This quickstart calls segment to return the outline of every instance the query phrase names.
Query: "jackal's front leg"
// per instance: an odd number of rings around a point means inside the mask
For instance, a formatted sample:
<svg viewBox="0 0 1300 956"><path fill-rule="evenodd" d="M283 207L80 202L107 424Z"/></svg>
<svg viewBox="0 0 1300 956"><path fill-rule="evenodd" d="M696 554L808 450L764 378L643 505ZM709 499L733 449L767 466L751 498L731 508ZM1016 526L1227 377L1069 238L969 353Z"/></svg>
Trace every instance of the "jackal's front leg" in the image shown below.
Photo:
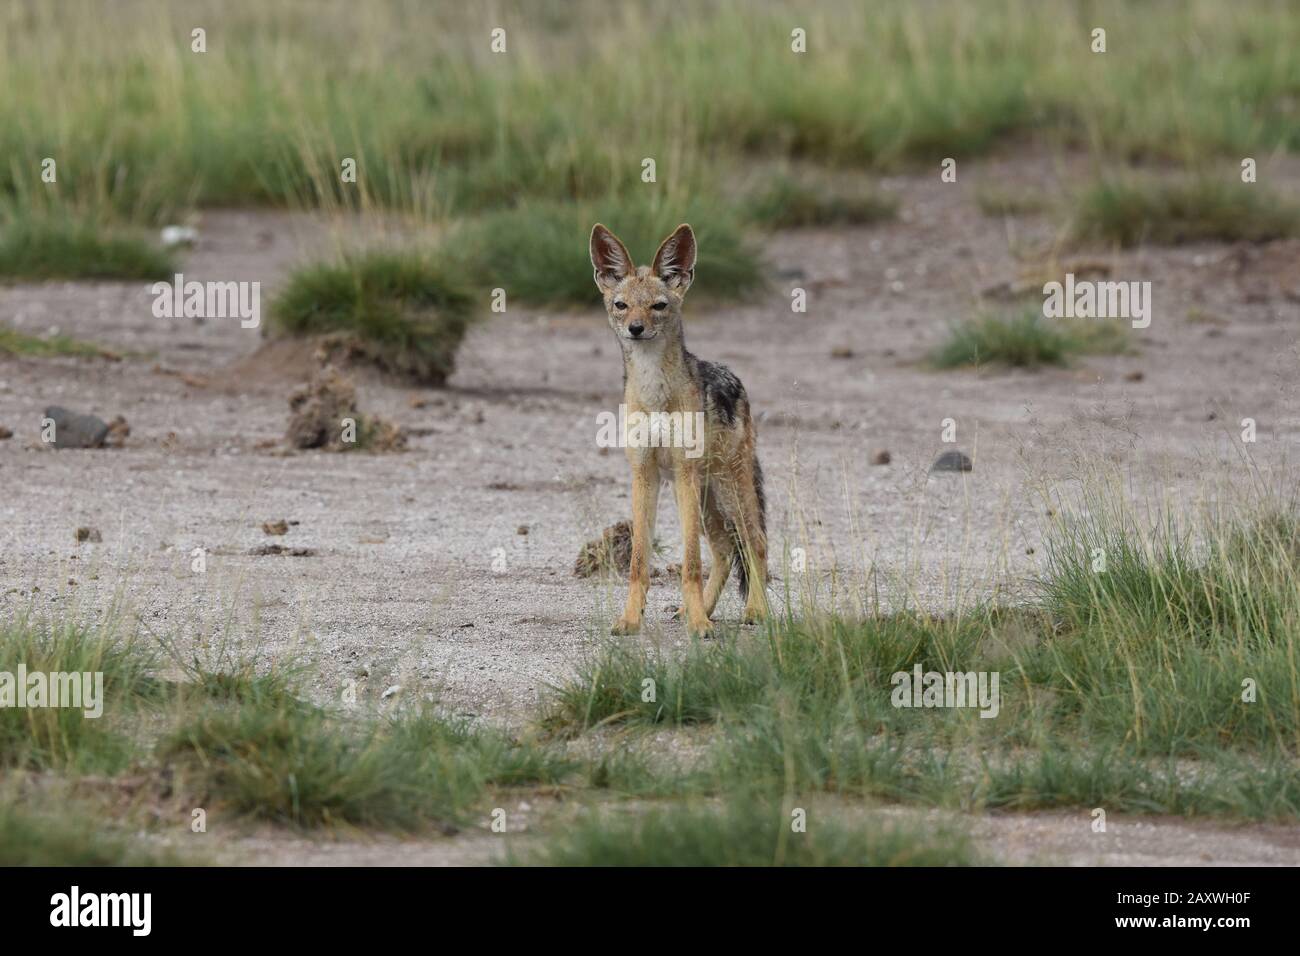
<svg viewBox="0 0 1300 956"><path fill-rule="evenodd" d="M702 586L702 569L700 539L702 529L701 506L702 480L697 469L688 464L682 464L676 470L674 486L682 531L684 548L681 572L682 594L682 612L691 636L708 636L713 629L705 609Z"/></svg>
<svg viewBox="0 0 1300 956"><path fill-rule="evenodd" d="M659 474L657 464L651 456L642 461L632 463L632 539L628 594L624 611L610 631L615 635L627 635L639 633L649 585L650 554L653 547L654 521L659 489Z"/></svg>

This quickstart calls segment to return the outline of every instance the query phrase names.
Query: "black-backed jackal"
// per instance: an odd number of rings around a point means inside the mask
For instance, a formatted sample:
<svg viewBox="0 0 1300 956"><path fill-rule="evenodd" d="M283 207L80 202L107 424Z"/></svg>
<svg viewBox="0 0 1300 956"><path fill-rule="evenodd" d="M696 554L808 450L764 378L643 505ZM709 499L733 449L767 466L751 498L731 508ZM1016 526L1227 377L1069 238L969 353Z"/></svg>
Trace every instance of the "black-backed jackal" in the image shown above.
<svg viewBox="0 0 1300 956"><path fill-rule="evenodd" d="M710 619L733 564L745 599L744 621L751 624L766 617L767 548L763 480L756 452L756 433L745 388L726 367L699 359L686 350L682 327L682 302L695 274L696 240L690 225L680 225L660 246L650 266L635 267L624 244L605 227L597 223L590 236L590 256L612 328L622 350L627 418L678 414L677 422L687 415L704 426L702 440L692 446L626 441L626 452L632 471L632 545L629 589L625 609L612 628L613 634L634 634L640 630L649 582L649 563L661 480L672 480L684 537L681 614L692 636L711 633ZM713 563L706 587L702 582L700 533L708 536Z"/></svg>

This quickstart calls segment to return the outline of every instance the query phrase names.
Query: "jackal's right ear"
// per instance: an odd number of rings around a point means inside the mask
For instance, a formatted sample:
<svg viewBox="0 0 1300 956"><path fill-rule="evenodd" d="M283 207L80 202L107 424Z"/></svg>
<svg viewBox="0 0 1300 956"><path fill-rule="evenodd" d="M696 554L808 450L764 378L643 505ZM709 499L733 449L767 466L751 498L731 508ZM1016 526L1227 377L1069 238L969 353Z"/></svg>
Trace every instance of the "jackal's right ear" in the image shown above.
<svg viewBox="0 0 1300 956"><path fill-rule="evenodd" d="M633 272L633 267L631 257L622 242L602 224L598 223L593 228L590 238L590 256L594 271L594 276L597 286L603 291L608 291Z"/></svg>

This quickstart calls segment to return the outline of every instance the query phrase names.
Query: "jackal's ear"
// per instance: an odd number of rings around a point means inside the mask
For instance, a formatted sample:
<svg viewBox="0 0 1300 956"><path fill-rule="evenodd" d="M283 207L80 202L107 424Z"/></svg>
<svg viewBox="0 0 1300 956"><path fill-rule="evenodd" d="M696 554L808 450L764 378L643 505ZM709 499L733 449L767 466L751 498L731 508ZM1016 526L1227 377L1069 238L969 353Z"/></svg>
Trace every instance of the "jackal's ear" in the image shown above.
<svg viewBox="0 0 1300 956"><path fill-rule="evenodd" d="M696 260L696 240L691 225L683 223L661 244L653 260L652 271L663 280L666 284L684 294L692 282Z"/></svg>
<svg viewBox="0 0 1300 956"><path fill-rule="evenodd" d="M596 284L603 291L608 291L633 272L632 259L622 242L602 224L598 223L593 228L590 238L590 256L593 267Z"/></svg>

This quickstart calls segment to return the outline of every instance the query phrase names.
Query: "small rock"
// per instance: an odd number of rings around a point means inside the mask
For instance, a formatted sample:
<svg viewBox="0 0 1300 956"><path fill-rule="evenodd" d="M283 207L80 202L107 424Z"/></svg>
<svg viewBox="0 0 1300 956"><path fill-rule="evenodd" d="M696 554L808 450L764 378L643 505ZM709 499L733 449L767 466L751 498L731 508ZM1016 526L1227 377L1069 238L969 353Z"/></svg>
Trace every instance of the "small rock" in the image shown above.
<svg viewBox="0 0 1300 956"><path fill-rule="evenodd" d="M386 700L396 696L401 690L400 685L392 685L386 689L381 696L381 699Z"/></svg>
<svg viewBox="0 0 1300 956"><path fill-rule="evenodd" d="M0 425L0 440L6 440L12 438L14 434L12 430L6 427Z"/></svg>
<svg viewBox="0 0 1300 956"><path fill-rule="evenodd" d="M1136 382L1144 381L1145 373L1141 370L1136 370L1129 373L1125 377L1125 381Z"/></svg>
<svg viewBox="0 0 1300 956"><path fill-rule="evenodd" d="M97 543L102 542L102 537L101 533L97 528L91 527L80 527L76 529L75 538L78 543L86 542Z"/></svg>
<svg viewBox="0 0 1300 956"><path fill-rule="evenodd" d="M283 519L264 522L261 527L264 533L268 535L286 535L289 529L289 523Z"/></svg>
<svg viewBox="0 0 1300 956"><path fill-rule="evenodd" d="M973 464L970 458L963 453L956 451L948 451L940 455L931 467L931 472L968 472L973 470Z"/></svg>
<svg viewBox="0 0 1300 956"><path fill-rule="evenodd" d="M288 547L278 544L267 544L249 550L248 554L255 556L283 556L304 557L316 555L314 549L303 547Z"/></svg>
<svg viewBox="0 0 1300 956"><path fill-rule="evenodd" d="M887 465L891 463L891 453L887 450L881 449L873 453L870 460L871 464L877 466Z"/></svg>
<svg viewBox="0 0 1300 956"><path fill-rule="evenodd" d="M161 228L160 239L163 245L168 248L175 248L183 246L193 246L197 239L197 231L191 227L176 225L171 225Z"/></svg>
<svg viewBox="0 0 1300 956"><path fill-rule="evenodd" d="M519 525L516 531L517 535L523 536L527 536L530 530L528 525Z"/></svg>
<svg viewBox="0 0 1300 956"><path fill-rule="evenodd" d="M97 448L102 446L109 433L110 426L94 415L75 413L58 406L52 406L45 409L44 417L52 421L54 426L51 444L53 448Z"/></svg>
<svg viewBox="0 0 1300 956"><path fill-rule="evenodd" d="M854 352L850 347L844 346L837 346L831 349L831 357L834 358L848 359L854 357Z"/></svg>
<svg viewBox="0 0 1300 956"><path fill-rule="evenodd" d="M130 435L130 427L126 420L123 416L117 415L108 425L108 433L105 440L105 444L117 447L122 447L125 443L125 439Z"/></svg>

